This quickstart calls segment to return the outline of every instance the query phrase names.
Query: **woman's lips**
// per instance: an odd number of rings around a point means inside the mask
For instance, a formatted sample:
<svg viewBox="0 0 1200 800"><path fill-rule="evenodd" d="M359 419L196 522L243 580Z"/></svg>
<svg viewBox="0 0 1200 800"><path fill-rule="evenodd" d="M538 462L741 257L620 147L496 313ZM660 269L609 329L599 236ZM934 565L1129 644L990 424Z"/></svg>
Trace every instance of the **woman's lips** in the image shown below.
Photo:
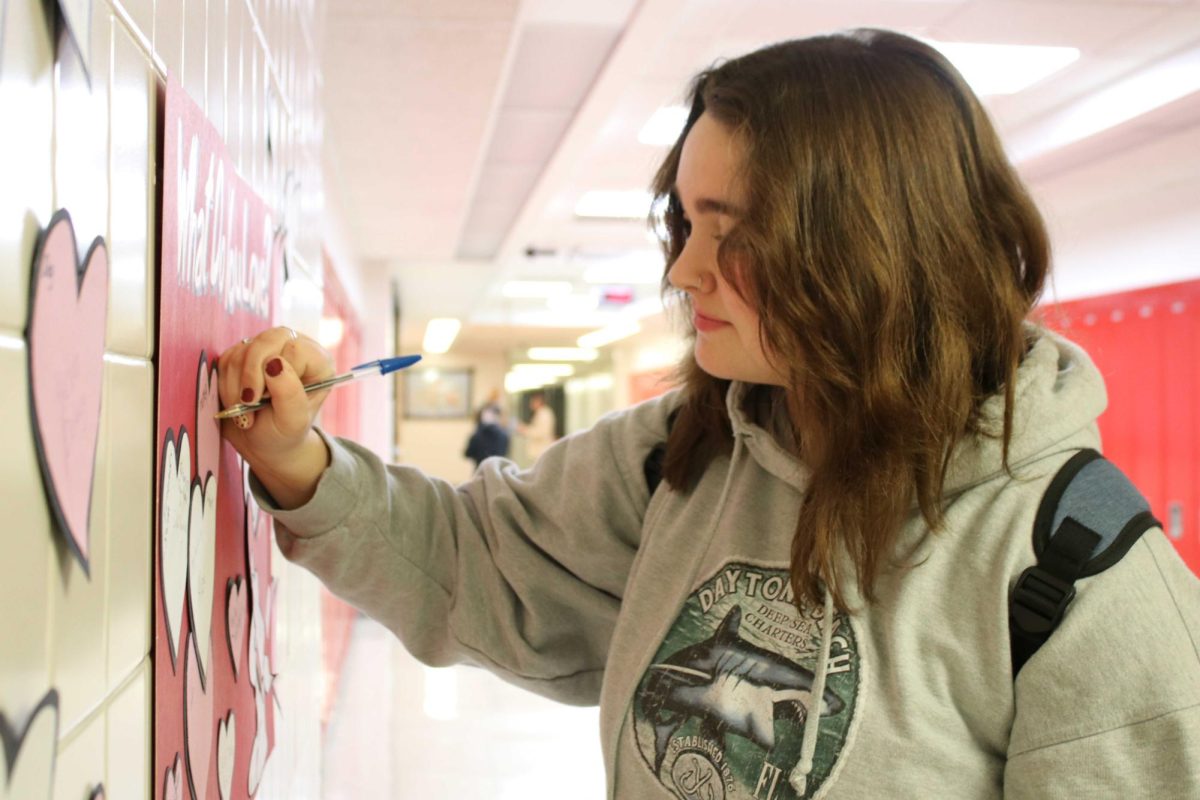
<svg viewBox="0 0 1200 800"><path fill-rule="evenodd" d="M706 332L714 331L730 324L721 320L706 316L696 311L693 318L694 327L699 331Z"/></svg>

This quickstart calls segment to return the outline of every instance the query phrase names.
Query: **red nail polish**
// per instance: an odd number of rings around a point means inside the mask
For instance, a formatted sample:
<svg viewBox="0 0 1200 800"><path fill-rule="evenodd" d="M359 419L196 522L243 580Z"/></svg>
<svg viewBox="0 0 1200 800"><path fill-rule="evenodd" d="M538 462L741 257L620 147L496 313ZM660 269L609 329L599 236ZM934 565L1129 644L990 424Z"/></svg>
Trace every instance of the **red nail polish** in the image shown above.
<svg viewBox="0 0 1200 800"><path fill-rule="evenodd" d="M249 388L245 388L242 393L241 398L243 403L248 403L252 402L254 398L254 394L253 390Z"/></svg>
<svg viewBox="0 0 1200 800"><path fill-rule="evenodd" d="M282 372L282 361L278 358L274 358L267 362L265 369L267 375L271 377L276 377Z"/></svg>

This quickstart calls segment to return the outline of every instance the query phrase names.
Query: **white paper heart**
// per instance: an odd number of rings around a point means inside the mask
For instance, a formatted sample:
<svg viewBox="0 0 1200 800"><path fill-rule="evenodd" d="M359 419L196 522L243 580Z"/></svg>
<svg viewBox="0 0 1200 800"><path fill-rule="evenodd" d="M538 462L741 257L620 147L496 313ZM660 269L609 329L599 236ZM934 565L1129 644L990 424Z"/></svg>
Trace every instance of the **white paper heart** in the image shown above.
<svg viewBox="0 0 1200 800"><path fill-rule="evenodd" d="M222 800L230 800L232 793L232 787L236 750L236 720L234 711L230 710L226 718L219 722L217 759L218 769L218 786Z"/></svg>
<svg viewBox="0 0 1200 800"><path fill-rule="evenodd" d="M213 720L214 715L212 699L205 691L194 652L194 644L184 647L183 659L186 678L184 711L185 747L188 763L188 774L193 798L208 798L207 789L210 774L214 739Z"/></svg>
<svg viewBox="0 0 1200 800"><path fill-rule="evenodd" d="M28 362L32 423L43 480L53 519L86 574L90 566L90 508L100 427L104 369L103 359L108 307L108 255L102 239L94 240L82 264L78 260L75 235L69 214L63 209L55 214L39 243L35 257L28 327Z"/></svg>
<svg viewBox="0 0 1200 800"><path fill-rule="evenodd" d="M248 794L252 797L257 793L266 764L268 753L268 745L265 695L259 691L254 691L256 727L249 760L247 786Z"/></svg>
<svg viewBox="0 0 1200 800"><path fill-rule="evenodd" d="M214 597L216 534L217 485L215 476L209 475L203 487L199 480L193 482L191 491L190 514L188 533L188 593L190 618L194 644L197 648L201 678L207 688L211 662L211 626Z"/></svg>
<svg viewBox="0 0 1200 800"><path fill-rule="evenodd" d="M181 757L177 752L172 766L165 771L163 785L163 791L162 796L163 800L184 800L183 787L183 777Z"/></svg>
<svg viewBox="0 0 1200 800"><path fill-rule="evenodd" d="M27 798L48 798L52 796L59 719L58 692L52 688L38 703L21 729L17 729L4 714L0 711L0 740L4 755L0 762L0 798L7 800L23 800Z"/></svg>
<svg viewBox="0 0 1200 800"><path fill-rule="evenodd" d="M160 467L159 572L163 605L172 669L176 671L179 652L179 639L186 595L188 564L188 532L190 521L191 483L190 475L191 461L189 438L186 430L180 429L177 444L173 432L168 428L163 447L163 459Z"/></svg>
<svg viewBox="0 0 1200 800"><path fill-rule="evenodd" d="M262 671L265 676L263 683L263 690L269 694L273 691L273 681L275 676L273 660L273 650L268 650L267 645L270 638L269 632L274 630L275 626L276 602L277 596L278 582L273 577L269 583L264 614L264 638L261 655L262 661Z"/></svg>
<svg viewBox="0 0 1200 800"><path fill-rule="evenodd" d="M261 689L261 667L263 659L262 654L265 648L265 627L263 619L258 610L256 599L259 595L259 579L257 571L251 569L250 576L250 609L248 655L249 681L255 689Z"/></svg>
<svg viewBox="0 0 1200 800"><path fill-rule="evenodd" d="M209 474L219 477L221 443L219 422L214 416L220 409L218 390L217 368L210 369L206 353L201 352L197 375L196 408L196 418L195 422L197 475L201 480L206 480Z"/></svg>
<svg viewBox="0 0 1200 800"><path fill-rule="evenodd" d="M248 614L247 599L247 587L241 575L227 580L227 603L226 620L227 642L229 648L235 679L239 676L242 653L245 649L243 642Z"/></svg>

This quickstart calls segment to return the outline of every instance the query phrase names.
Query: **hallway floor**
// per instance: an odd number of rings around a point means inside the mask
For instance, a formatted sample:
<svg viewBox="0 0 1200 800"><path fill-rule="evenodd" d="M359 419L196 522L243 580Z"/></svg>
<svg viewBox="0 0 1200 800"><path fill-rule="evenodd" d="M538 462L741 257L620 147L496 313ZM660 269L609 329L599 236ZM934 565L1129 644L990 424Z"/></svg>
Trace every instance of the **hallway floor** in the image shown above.
<svg viewBox="0 0 1200 800"><path fill-rule="evenodd" d="M324 797L328 800L474 797L501 800L538 800L564 797L597 800L605 795L596 708L574 708L546 700L509 685L482 670L465 667L431 670L417 663L384 627L361 616L355 624L324 746Z"/></svg>

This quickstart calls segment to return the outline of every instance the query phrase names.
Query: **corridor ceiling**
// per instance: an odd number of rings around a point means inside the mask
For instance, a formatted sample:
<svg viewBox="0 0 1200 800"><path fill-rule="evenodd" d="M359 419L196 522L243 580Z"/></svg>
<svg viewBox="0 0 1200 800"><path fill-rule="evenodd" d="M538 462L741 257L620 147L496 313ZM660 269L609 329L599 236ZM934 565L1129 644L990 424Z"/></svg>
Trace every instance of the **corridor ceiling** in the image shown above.
<svg viewBox="0 0 1200 800"><path fill-rule="evenodd" d="M465 322L457 348L482 350L528 344L570 344L580 332L653 309L658 288L648 282L601 286L584 282L587 270L627 262L653 276L656 255L644 219L581 219L574 210L587 190L644 191L666 146L639 142L639 131L657 109L680 103L691 76L720 58L735 56L770 42L858 26L887 27L941 42L1069 46L1081 52L1071 65L1017 93L984 98L1012 155L1035 188L1038 181L1125 148L1200 126L1200 84L1146 113L1075 142L1062 133L1103 96L1145 80L1161 86L1161 75L1200 71L1200 0L638 0L343 0L327 4L322 28L327 191L341 209L356 258L370 268L388 270L399 286L406 341L418 342L427 318L457 316ZM548 311L546 300L504 296L501 288L512 279L569 282L572 294L555 301L566 317Z"/></svg>

